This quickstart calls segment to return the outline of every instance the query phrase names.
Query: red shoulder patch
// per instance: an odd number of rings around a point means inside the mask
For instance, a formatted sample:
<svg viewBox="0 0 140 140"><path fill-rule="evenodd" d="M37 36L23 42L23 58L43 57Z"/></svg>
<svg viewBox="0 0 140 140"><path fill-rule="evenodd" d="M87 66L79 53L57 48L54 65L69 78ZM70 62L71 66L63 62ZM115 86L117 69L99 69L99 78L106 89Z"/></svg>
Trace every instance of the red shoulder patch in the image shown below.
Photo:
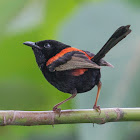
<svg viewBox="0 0 140 140"><path fill-rule="evenodd" d="M70 47L68 48L63 49L61 52L60 52L51 58L47 61L46 66L50 65L52 63L61 57L65 54L69 52L76 51L78 51L83 53L89 58L87 59L92 59L92 57L91 57L85 52L76 48Z"/></svg>

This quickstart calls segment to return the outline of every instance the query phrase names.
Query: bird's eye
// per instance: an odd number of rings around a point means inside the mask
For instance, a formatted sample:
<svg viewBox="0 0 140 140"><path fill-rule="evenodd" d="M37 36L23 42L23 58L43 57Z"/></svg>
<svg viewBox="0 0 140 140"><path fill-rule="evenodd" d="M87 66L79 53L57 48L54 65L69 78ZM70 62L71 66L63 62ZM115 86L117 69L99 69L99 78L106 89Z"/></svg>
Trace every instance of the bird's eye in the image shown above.
<svg viewBox="0 0 140 140"><path fill-rule="evenodd" d="M44 43L44 48L50 48L52 46L48 43L46 43L45 45Z"/></svg>

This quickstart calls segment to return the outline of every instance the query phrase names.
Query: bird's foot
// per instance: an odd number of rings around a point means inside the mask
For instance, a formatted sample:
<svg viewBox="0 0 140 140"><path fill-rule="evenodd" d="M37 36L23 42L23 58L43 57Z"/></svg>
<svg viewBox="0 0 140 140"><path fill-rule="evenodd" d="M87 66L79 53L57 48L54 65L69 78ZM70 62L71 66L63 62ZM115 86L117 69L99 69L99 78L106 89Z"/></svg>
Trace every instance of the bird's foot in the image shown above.
<svg viewBox="0 0 140 140"><path fill-rule="evenodd" d="M59 114L59 118L61 114L61 108L59 108L53 107L53 111L54 111Z"/></svg>
<svg viewBox="0 0 140 140"><path fill-rule="evenodd" d="M99 112L99 116L101 112L100 106L98 106L94 105L93 108L94 109L98 112Z"/></svg>

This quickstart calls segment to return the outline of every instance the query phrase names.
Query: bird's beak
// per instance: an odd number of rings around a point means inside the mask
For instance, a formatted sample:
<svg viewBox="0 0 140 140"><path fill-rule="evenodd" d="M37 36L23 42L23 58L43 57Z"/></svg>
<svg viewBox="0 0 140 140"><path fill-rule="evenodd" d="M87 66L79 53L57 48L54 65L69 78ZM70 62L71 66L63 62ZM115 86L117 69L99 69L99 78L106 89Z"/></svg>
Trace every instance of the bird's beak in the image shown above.
<svg viewBox="0 0 140 140"><path fill-rule="evenodd" d="M35 48L42 49L40 47L33 42L27 41L28 42L24 42L23 44L29 46L33 48Z"/></svg>

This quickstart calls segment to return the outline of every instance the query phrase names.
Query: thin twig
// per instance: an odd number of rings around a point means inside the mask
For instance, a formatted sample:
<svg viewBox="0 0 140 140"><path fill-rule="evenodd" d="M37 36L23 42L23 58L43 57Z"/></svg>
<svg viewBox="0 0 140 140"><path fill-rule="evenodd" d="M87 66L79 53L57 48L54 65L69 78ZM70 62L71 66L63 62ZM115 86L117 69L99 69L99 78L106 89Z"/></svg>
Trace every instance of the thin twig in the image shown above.
<svg viewBox="0 0 140 140"><path fill-rule="evenodd" d="M53 111L25 111L3 110L0 111L0 124L1 126L10 125L22 125L26 126L39 125L46 125L63 124L82 123L92 123L103 124L109 122L131 121L140 121L140 108L103 108L105 109L101 109L101 114L95 110L91 109L87 109L67 110L62 110L61 113L60 118L58 113Z"/></svg>

